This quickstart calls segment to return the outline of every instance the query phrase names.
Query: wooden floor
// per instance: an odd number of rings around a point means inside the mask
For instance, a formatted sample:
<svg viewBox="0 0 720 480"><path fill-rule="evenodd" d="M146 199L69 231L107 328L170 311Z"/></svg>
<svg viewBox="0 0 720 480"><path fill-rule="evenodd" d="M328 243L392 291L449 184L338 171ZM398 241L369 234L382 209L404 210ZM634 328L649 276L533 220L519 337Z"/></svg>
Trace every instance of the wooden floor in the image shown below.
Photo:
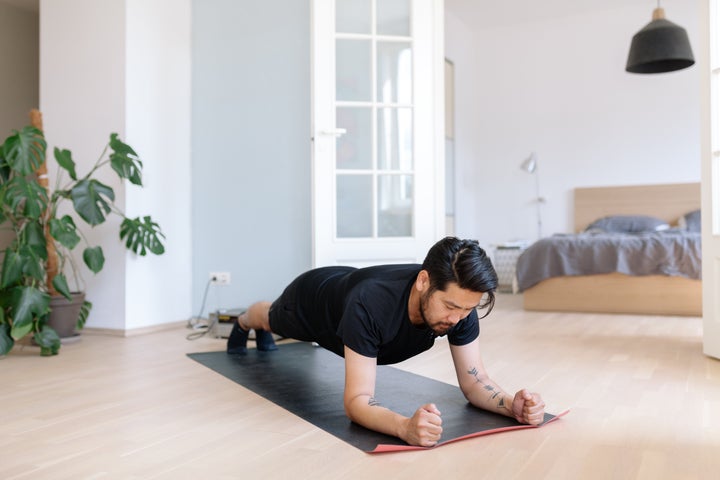
<svg viewBox="0 0 720 480"><path fill-rule="evenodd" d="M510 432L458 442L430 450L372 456L358 450L184 356L189 352L223 350L224 341L213 339L185 340L188 330L180 329L128 338L84 334L80 342L63 346L60 356L42 359L32 347L17 348L0 361L0 479L15 479L391 479L485 478L492 479L720 479L720 362L702 355L700 318L662 317L523 312L520 296L501 295L492 316L482 321L481 332L485 363L494 378L509 391L526 386L543 394L550 412L572 409L566 417L542 428ZM456 384L446 341L439 341L432 350L401 365L404 369Z"/></svg>

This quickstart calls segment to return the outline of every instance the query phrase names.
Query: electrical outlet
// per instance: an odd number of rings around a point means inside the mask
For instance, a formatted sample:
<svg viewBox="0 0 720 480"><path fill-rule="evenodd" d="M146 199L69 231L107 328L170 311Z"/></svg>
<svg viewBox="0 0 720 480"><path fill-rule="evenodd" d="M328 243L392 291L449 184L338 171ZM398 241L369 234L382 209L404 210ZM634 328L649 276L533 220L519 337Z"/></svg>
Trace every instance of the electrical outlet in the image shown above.
<svg viewBox="0 0 720 480"><path fill-rule="evenodd" d="M229 272L210 272L209 276L212 284L219 285L229 285L231 282L231 276Z"/></svg>

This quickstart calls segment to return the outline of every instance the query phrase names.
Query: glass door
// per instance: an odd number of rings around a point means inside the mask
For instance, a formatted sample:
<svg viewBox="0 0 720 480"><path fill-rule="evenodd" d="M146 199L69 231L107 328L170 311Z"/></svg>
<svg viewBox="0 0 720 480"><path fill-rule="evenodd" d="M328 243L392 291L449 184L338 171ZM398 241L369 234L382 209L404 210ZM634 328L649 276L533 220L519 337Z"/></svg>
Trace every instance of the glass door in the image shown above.
<svg viewBox="0 0 720 480"><path fill-rule="evenodd" d="M420 261L443 227L443 178L437 178L438 168L443 166L443 143L436 144L436 138L443 139L442 124L438 124L438 112L442 113L442 97L438 100L433 93L438 87L442 93L442 77L437 81L437 68L443 69L443 59L436 61L437 32L431 2L414 0L315 0L313 7L313 32L314 190L314 265L341 264L361 265Z"/></svg>

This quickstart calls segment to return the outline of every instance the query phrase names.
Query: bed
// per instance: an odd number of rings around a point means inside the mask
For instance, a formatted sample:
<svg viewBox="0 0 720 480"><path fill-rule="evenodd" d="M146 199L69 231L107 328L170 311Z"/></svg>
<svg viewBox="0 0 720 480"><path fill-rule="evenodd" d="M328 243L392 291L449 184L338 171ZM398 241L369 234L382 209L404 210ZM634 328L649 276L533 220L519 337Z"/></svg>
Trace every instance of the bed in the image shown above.
<svg viewBox="0 0 720 480"><path fill-rule="evenodd" d="M700 233L687 228L685 220L692 214L700 214L700 183L674 184L610 187L578 188L574 190L574 234L560 234L541 239L532 245L519 256L516 268L518 288L523 295L523 303L526 310L702 316L700 268ZM657 230L619 233L617 238L593 226L609 221L629 219L634 217L660 219L668 225ZM580 248L598 242L603 246L589 254ZM563 253L553 252L552 242L563 244ZM613 261L590 266L589 258ZM550 264L568 268L563 272L549 268ZM635 253L630 250L622 250L632 243ZM571 243L575 237L580 244Z"/></svg>

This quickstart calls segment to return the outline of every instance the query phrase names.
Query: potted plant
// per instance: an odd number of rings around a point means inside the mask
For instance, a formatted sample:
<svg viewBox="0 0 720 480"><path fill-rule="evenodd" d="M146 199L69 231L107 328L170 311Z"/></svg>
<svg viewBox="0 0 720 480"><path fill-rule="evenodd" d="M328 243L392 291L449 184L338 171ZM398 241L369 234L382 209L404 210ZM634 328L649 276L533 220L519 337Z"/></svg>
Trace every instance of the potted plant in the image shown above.
<svg viewBox="0 0 720 480"><path fill-rule="evenodd" d="M103 224L111 213L123 217L118 233L127 248L139 255L163 253L162 233L158 225L148 216L129 219L114 203L115 197L113 189L94 178L99 170L110 167L122 179L128 180L135 185L142 186L142 163L133 149L113 133L99 158L85 175L78 175L70 150L54 148L53 155L59 166L55 188L49 188L45 161L46 142L40 128L27 126L9 136L0 147L0 228L12 231L11 244L1 253L0 274L0 356L12 350L16 341L31 335L43 355L57 355L61 343L50 316L60 311L62 303L74 305L75 311L70 314L71 330L83 328L92 305L70 288L66 272L71 271L75 287L82 287L73 251L82 244L82 261L95 274L105 266L102 247L89 245L72 216L60 213L58 206L67 201L81 220L91 226Z"/></svg>

